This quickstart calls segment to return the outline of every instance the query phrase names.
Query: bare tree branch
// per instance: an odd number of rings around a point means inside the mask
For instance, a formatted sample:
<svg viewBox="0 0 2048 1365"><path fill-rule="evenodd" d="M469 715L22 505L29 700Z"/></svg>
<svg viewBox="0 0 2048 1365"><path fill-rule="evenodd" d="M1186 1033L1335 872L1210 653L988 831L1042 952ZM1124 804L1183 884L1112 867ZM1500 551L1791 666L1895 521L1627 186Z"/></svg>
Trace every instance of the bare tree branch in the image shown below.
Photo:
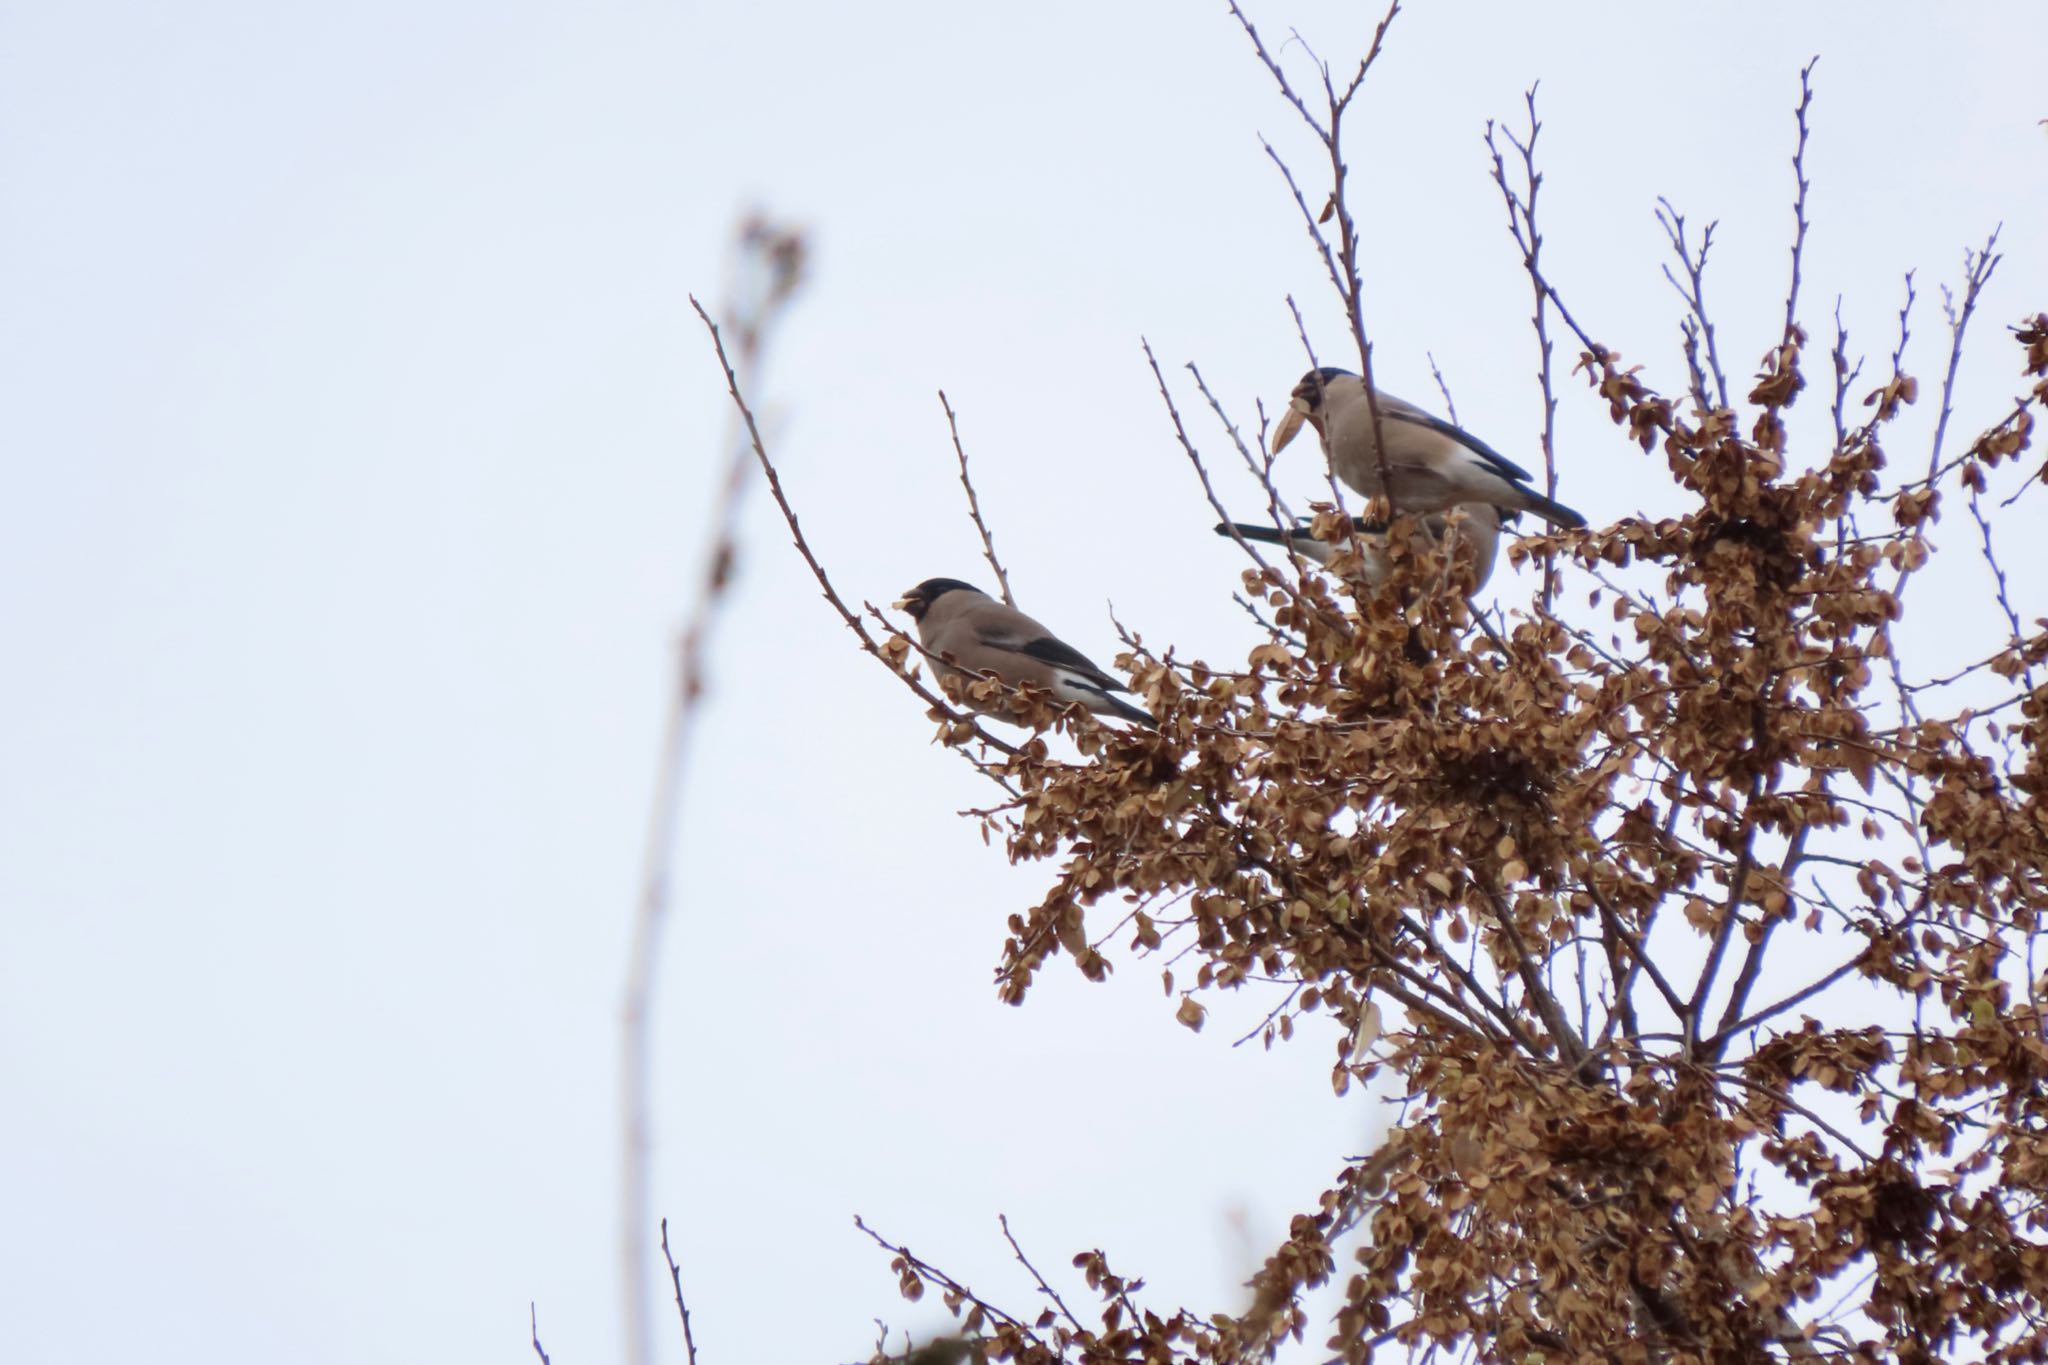
<svg viewBox="0 0 2048 1365"><path fill-rule="evenodd" d="M543 1365L551 1365L551 1361L539 1338L537 1324L537 1309L531 1300L529 1305L531 1342L534 1351Z"/></svg>
<svg viewBox="0 0 2048 1365"><path fill-rule="evenodd" d="M1797 305L1801 282L1803 251L1809 226L1806 214L1807 195L1810 187L1805 170L1805 158L1809 137L1808 115L1813 97L1811 76L1820 58L1816 54L1800 71L1801 98L1796 108L1797 139L1793 161L1796 189L1794 208L1796 229L1791 251L1791 279L1787 297L1783 333L1788 344L1798 330Z"/></svg>
<svg viewBox="0 0 2048 1365"><path fill-rule="evenodd" d="M1666 265L1663 274L1685 302L1693 332L1704 344L1708 368L1715 382L1714 402L1724 409L1730 406L1728 386L1719 358L1715 331L1704 300L1704 276L1717 222L1709 222L1704 229L1696 253L1688 245L1685 220L1667 199L1659 198L1656 216L1687 277L1682 283ZM1713 406L1695 379L1693 396L1703 409Z"/></svg>
<svg viewBox="0 0 2048 1365"><path fill-rule="evenodd" d="M686 1349L686 1360L689 1365L697 1365L697 1354L692 1330L690 1313L685 1300L680 1282L680 1269L670 1249L667 1217L662 1217L660 1224L660 1246L669 1272Z"/></svg>
<svg viewBox="0 0 2048 1365"><path fill-rule="evenodd" d="M1530 278L1534 297L1532 321L1539 352L1538 376L1543 416L1540 438L1546 496L1554 500L1559 489L1555 457L1555 417L1557 405L1553 385L1553 347L1548 333L1547 310L1550 295L1539 268L1542 239L1537 220L1537 202L1543 178L1536 168L1534 152L1542 127L1536 107L1537 86L1533 85L1524 93L1530 131L1524 141L1503 129L1503 134L1520 155L1524 172L1523 189L1519 195L1508 185L1504 162L1493 142L1494 124L1487 123L1486 141L1492 156L1494 178L1508 205L1512 233L1523 251L1525 269ZM1554 551L1546 540L1543 556L1543 581L1540 594L1541 611L1550 611L1557 583Z"/></svg>
<svg viewBox="0 0 2048 1365"><path fill-rule="evenodd" d="M1228 6L1283 93L1324 147L1330 165L1331 187L1326 211L1321 216L1311 211L1288 165L1269 143L1261 143L1290 188L1312 239L1344 303L1347 321L1358 353L1374 437L1379 478L1383 491L1393 487L1387 467L1381 415L1372 364L1372 349L1365 329L1357 225L1347 202L1348 168L1342 152L1343 117L1381 51L1387 34L1400 8L1399 0L1392 0L1377 26L1371 43L1358 69L1341 95L1336 91L1327 64L1314 58L1325 96L1328 123L1319 123L1235 0ZM1338 241L1333 248L1319 226L1325 217L1335 217ZM1365 510L1368 520L1391 521L1390 507Z"/></svg>
<svg viewBox="0 0 2048 1365"><path fill-rule="evenodd" d="M938 394L947 419L949 432L958 461L961 482L965 492L971 520L981 539L985 556L997 579L1003 601L1014 609L1016 605L1006 570L998 558L990 532L983 518L969 472L968 460L958 433L956 416L944 391L940 390Z"/></svg>

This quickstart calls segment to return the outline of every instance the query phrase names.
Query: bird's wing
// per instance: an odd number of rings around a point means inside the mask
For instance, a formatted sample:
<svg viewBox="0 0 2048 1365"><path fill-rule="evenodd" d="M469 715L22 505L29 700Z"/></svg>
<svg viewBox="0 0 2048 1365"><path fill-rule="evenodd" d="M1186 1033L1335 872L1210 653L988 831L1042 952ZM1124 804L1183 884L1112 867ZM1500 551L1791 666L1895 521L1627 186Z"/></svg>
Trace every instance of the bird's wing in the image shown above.
<svg viewBox="0 0 2048 1365"><path fill-rule="evenodd" d="M1025 614L1007 612L986 612L975 624L975 643L986 649L996 649L1079 675L1099 688L1113 688L1118 692L1129 692L1118 681L1100 669L1095 661Z"/></svg>
<svg viewBox="0 0 2048 1365"><path fill-rule="evenodd" d="M1010 649L1028 657L1083 676L1088 681L1112 692L1131 692L1128 688L1096 666L1086 655L1065 641L1060 641L1049 634L1041 634L1031 641L990 641L983 636L983 642L1001 649Z"/></svg>
<svg viewBox="0 0 2048 1365"><path fill-rule="evenodd" d="M991 599L983 598L969 603L967 609L949 626L966 635L968 648L955 650L965 666L992 670L1014 682L1029 681L1052 687L1057 671L1071 672L1090 684L1107 687L1119 686L1113 677L1053 634L1044 624L1018 610ZM973 655L983 652L1012 655L1014 662L978 661Z"/></svg>
<svg viewBox="0 0 2048 1365"><path fill-rule="evenodd" d="M1469 450L1513 481L1527 483L1532 481L1533 476L1466 431L1407 402L1382 392L1379 396L1381 419L1402 422L1432 430L1450 439Z"/></svg>

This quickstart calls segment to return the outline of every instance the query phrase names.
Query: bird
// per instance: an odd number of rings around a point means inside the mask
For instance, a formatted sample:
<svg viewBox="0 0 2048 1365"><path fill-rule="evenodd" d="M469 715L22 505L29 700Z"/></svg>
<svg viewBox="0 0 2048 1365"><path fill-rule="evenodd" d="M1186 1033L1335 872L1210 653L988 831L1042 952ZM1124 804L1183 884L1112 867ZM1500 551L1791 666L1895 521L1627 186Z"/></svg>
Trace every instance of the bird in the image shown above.
<svg viewBox="0 0 2048 1365"><path fill-rule="evenodd" d="M954 676L992 675L1008 685L1030 684L1044 688L1064 702L1077 702L1091 712L1153 727L1157 723L1149 713L1112 695L1130 689L1049 631L1043 624L963 581L950 578L930 578L905 591L894 605L915 620L921 642L941 673Z"/></svg>
<svg viewBox="0 0 2048 1365"><path fill-rule="evenodd" d="M1584 527L1584 516L1532 488L1531 475L1466 431L1384 391L1376 391L1378 411L1386 448L1384 462L1391 488L1383 488L1378 447L1365 382L1352 372L1326 367L1310 371L1294 389L1271 437L1271 450L1276 453L1291 441L1305 421L1318 431L1333 474L1367 498L1386 494L1397 511L1420 514L1442 511L1461 503L1483 501L1505 512L1530 511L1563 529Z"/></svg>
<svg viewBox="0 0 2048 1365"><path fill-rule="evenodd" d="M1469 502L1419 518L1410 543L1414 554L1427 554L1450 537L1453 552L1468 554L1475 591L1487 582L1494 566L1502 521L1513 519L1488 502ZM1307 560L1326 565L1339 547L1313 536L1308 522L1302 521L1281 530L1269 525L1223 522L1214 527L1218 535L1287 546ZM1385 552L1386 527L1354 516L1351 524L1359 535L1365 578L1374 585L1387 580L1392 569Z"/></svg>

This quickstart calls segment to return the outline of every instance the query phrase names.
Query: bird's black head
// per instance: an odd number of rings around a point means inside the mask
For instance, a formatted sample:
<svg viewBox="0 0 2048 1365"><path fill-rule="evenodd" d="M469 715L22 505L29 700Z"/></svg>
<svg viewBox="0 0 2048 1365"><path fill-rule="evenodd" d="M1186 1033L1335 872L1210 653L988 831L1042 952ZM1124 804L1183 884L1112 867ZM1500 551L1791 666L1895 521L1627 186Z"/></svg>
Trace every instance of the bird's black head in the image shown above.
<svg viewBox="0 0 2048 1365"><path fill-rule="evenodd" d="M1294 400L1304 400L1312 411L1321 409L1326 389L1337 378L1355 378L1352 372L1334 367L1323 367L1309 371L1295 387L1290 396Z"/></svg>
<svg viewBox="0 0 2048 1365"><path fill-rule="evenodd" d="M915 620L921 620L934 602L948 592L960 591L981 596L981 590L961 580L942 578L927 579L905 592L895 604L898 608L905 611Z"/></svg>

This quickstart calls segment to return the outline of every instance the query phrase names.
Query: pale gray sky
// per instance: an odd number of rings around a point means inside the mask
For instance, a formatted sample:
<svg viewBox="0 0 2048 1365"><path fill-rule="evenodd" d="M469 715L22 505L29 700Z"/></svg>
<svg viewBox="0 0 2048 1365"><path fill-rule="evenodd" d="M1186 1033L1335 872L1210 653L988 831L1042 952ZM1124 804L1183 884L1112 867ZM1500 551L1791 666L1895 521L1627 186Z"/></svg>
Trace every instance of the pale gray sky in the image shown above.
<svg viewBox="0 0 2048 1365"><path fill-rule="evenodd" d="M0 8L0 621L10 656L0 684L0 1260L10 1352L23 1361L501 1361L524 1358L528 1299L561 1365L618 1359L614 1097L617 992L672 632L695 576L726 412L686 291L715 299L731 220L758 203L813 230L813 276L763 379L789 492L846 592L880 601L926 575L983 578L933 390L949 390L1021 602L1098 659L1115 653L1106 609L1185 656L1241 659L1251 628L1227 601L1238 571L1174 445L1137 347L1146 334L1169 366L1195 359L1229 402L1279 401L1304 367L1282 296L1296 292L1332 355L1337 314L1257 133L1307 161L1298 128L1220 5L416 4L81 3ZM1168 1303L1234 1308L1232 1287L1379 1122L1370 1100L1329 1094L1332 1039L1313 1031L1275 1055L1228 1046L1271 998L1224 999L1199 1037L1175 1025L1152 962L1090 987L1056 964L1021 1011L998 1005L989 981L1009 913L1035 900L1042 872L1011 868L952 813L984 795L895 682L855 652L757 496L690 799L657 1034L657 1206L673 1218L705 1362L860 1359L879 1316L923 1330L852 1213L1023 1302L996 1214L1049 1266L1096 1245ZM2006 230L1964 394L1982 414L2015 383L2007 322L2048 305L2048 131L2036 76L2048 15L2039 3L1690 6L1417 0L1362 98L1354 155L1382 382L1424 400L1433 351L1471 428L1526 461L1539 423L1528 297L1479 140L1541 78L1551 274L1586 325L1674 389L1679 375L1654 197L1722 225L1711 288L1731 375L1748 375L1783 310L1796 73L1817 52L1806 317L1818 329L1836 292L1861 349L1888 350L1903 270L1921 270L1920 373L1934 372L1935 288L1996 222ZM1659 506L1669 487L1566 382L1560 494L1599 521ZM1307 0L1252 9L1272 41L1292 27L1348 67L1377 13ZM1319 478L1304 455L1287 470L1304 500Z"/></svg>

